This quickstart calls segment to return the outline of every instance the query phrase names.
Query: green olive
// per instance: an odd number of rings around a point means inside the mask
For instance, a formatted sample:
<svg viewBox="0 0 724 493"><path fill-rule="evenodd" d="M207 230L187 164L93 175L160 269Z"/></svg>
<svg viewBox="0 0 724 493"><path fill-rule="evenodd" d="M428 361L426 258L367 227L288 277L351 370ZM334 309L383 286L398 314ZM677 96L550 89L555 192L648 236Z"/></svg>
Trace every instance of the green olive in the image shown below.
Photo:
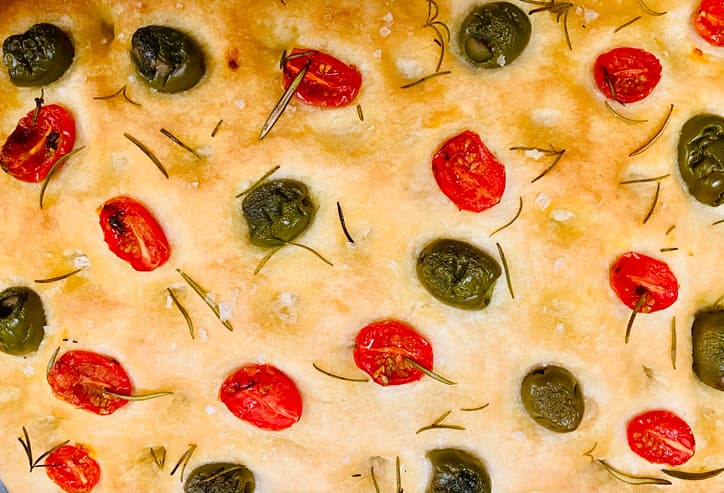
<svg viewBox="0 0 724 493"><path fill-rule="evenodd" d="M428 452L427 456L431 463L433 473L431 481L425 493L491 493L491 480L484 463L466 451L449 448L447 449L438 449Z"/></svg>
<svg viewBox="0 0 724 493"><path fill-rule="evenodd" d="M724 391L724 310L716 310L712 309L698 312L695 316L692 329L693 369L698 378L705 384L718 390Z"/></svg>
<svg viewBox="0 0 724 493"><path fill-rule="evenodd" d="M131 57L140 76L152 87L162 92L173 93L186 90L196 85L205 73L204 54L199 45L189 36L175 29L165 26L151 25L137 29L132 38Z"/></svg>
<svg viewBox="0 0 724 493"><path fill-rule="evenodd" d="M557 365L536 367L526 375L521 384L521 398L524 406L529 415L540 425L549 430L561 433L572 432L578 427L583 417L585 409L581 386L577 379L567 370Z"/></svg>
<svg viewBox="0 0 724 493"><path fill-rule="evenodd" d="M12 83L17 86L40 86L52 83L62 76L72 63L74 56L73 44L65 33L54 25L45 23L33 25L26 33L11 35L3 41L3 61L7 68Z"/></svg>
<svg viewBox="0 0 724 493"><path fill-rule="evenodd" d="M724 203L724 120L721 116L709 114L701 114L693 117L686 122L681 130L678 146L678 162L680 173L690 192L698 201L711 206L718 206Z"/></svg>
<svg viewBox="0 0 724 493"><path fill-rule="evenodd" d="M501 268L497 261L485 252L472 245L462 241L450 239L438 239L427 245L418 256L417 263L417 275L423 285L435 298L444 303L458 308L472 310L481 310L488 306L497 279L501 274Z"/></svg>
<svg viewBox="0 0 724 493"><path fill-rule="evenodd" d="M203 465L196 468L190 473L184 485L184 493L253 493L255 489L255 481L253 473L245 466L240 464L234 463L215 462Z"/></svg>
<svg viewBox="0 0 724 493"><path fill-rule="evenodd" d="M298 181L289 179L277 179L263 183L250 191L242 202L242 211L249 228L252 244L263 247L276 247L292 241L304 231L314 218L315 208L306 185Z"/></svg>
<svg viewBox="0 0 724 493"><path fill-rule="evenodd" d="M37 293L27 287L12 287L0 292L0 351L13 355L24 355L37 350L45 334L46 317L42 302Z"/></svg>
<svg viewBox="0 0 724 493"><path fill-rule="evenodd" d="M519 56L527 46L531 36L531 24L527 15L519 7L507 2L492 2L474 7L468 14L463 21L458 34L459 47L465 60L475 66L488 69L501 67L509 64Z"/></svg>

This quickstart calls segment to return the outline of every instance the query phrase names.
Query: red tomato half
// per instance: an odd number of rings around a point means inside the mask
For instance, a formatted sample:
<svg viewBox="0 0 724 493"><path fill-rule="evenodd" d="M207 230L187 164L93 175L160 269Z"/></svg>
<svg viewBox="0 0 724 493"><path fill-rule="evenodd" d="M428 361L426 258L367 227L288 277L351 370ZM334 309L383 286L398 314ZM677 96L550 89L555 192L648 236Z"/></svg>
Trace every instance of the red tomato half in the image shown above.
<svg viewBox="0 0 724 493"><path fill-rule="evenodd" d="M325 53L315 50L296 48L288 56L283 70L285 85L287 88L310 59L311 65L296 92L296 97L307 104L323 107L340 107L348 105L354 100L360 89L362 81L362 76L355 66L349 65Z"/></svg>
<svg viewBox="0 0 724 493"><path fill-rule="evenodd" d="M652 312L664 309L673 304L678 298L678 281L666 263L645 255L633 252L627 252L620 256L611 267L610 274L610 285L624 304L630 308L634 309L641 296L645 296L643 303L639 311L645 313Z"/></svg>
<svg viewBox="0 0 724 493"><path fill-rule="evenodd" d="M717 46L724 46L724 0L702 0L699 6L694 13L693 21L694 27L698 34L705 40L711 44Z"/></svg>
<svg viewBox="0 0 724 493"><path fill-rule="evenodd" d="M275 367L267 364L250 364L236 370L226 378L219 390L219 398L235 416L262 429L271 430L281 430L289 427L300 420L302 412L302 401L301 396L294 382L284 373Z"/></svg>
<svg viewBox="0 0 724 493"><path fill-rule="evenodd" d="M488 209L499 202L505 189L506 177L505 167L498 161L482 142L479 135L471 131L467 130L448 140L432 158L432 171L439 188L460 210L478 212Z"/></svg>
<svg viewBox="0 0 724 493"><path fill-rule="evenodd" d="M72 150L75 142L75 123L71 114L61 106L55 105L47 105L40 108L34 127L32 123L35 110L31 111L19 121L15 129L6 140L0 152L0 165L3 170L15 178L22 181L36 183L43 180L57 160Z"/></svg>
<svg viewBox="0 0 724 493"><path fill-rule="evenodd" d="M136 271L151 271L165 263L170 255L170 246L163 230L152 214L140 203L126 196L121 196L109 200L103 204L99 210L100 224L104 234L104 239L113 253L130 264Z"/></svg>
<svg viewBox="0 0 724 493"><path fill-rule="evenodd" d="M667 410L654 410L642 414L633 418L629 423L627 429L627 438L631 450L651 463L662 464L677 466L687 462L695 453L695 440L691 428L682 418Z"/></svg>
<svg viewBox="0 0 724 493"><path fill-rule="evenodd" d="M659 61L653 54L637 48L621 47L602 54L597 59L594 66L594 76L596 84L606 98L614 100L624 104L640 101L651 93L660 80L662 67Z"/></svg>
<svg viewBox="0 0 724 493"><path fill-rule="evenodd" d="M79 445L63 445L50 453L45 460L45 469L49 478L67 493L89 493L99 481L101 472L100 467L83 446Z"/></svg>
<svg viewBox="0 0 724 493"><path fill-rule="evenodd" d="M430 342L409 326L396 320L386 320L368 325L361 330L355 339L354 357L356 365L368 374L378 385L399 385L420 380L425 374L404 359L408 358L429 370L433 370L433 351Z"/></svg>
<svg viewBox="0 0 724 493"><path fill-rule="evenodd" d="M87 410L99 415L109 415L127 404L127 400L112 396L108 392L124 395L131 395L131 384L129 376L120 364L114 359L108 356L88 351L77 350L66 352L55 361L48 373L47 378L53 392L56 397L78 408Z"/></svg>

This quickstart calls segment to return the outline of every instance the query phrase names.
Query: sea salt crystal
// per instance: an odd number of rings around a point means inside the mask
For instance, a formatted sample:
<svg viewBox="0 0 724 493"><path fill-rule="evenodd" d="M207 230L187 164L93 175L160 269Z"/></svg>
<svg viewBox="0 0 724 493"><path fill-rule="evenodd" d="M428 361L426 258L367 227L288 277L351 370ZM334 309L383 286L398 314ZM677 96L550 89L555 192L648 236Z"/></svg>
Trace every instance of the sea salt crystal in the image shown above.
<svg viewBox="0 0 724 493"><path fill-rule="evenodd" d="M232 311L234 304L233 302L227 302L218 304L219 312L219 317L222 322L231 320L232 316Z"/></svg>
<svg viewBox="0 0 724 493"><path fill-rule="evenodd" d="M379 29L379 32L382 37L386 37L390 35L392 31L386 26L384 26Z"/></svg>
<svg viewBox="0 0 724 493"><path fill-rule="evenodd" d="M382 18L385 23L385 25L391 25L394 19L393 15L392 13L388 11Z"/></svg>
<svg viewBox="0 0 724 493"><path fill-rule="evenodd" d="M422 74L422 68L420 64L417 60L408 58L401 57L396 60L396 66L399 72L405 77L409 79L415 78Z"/></svg>
<svg viewBox="0 0 724 493"><path fill-rule="evenodd" d="M378 49L374 51L373 54L374 57L380 59L382 56L382 50L380 49Z"/></svg>
<svg viewBox="0 0 724 493"><path fill-rule="evenodd" d="M205 408L205 412L210 416L216 414L217 410L217 408L213 406L209 405L208 404Z"/></svg>
<svg viewBox="0 0 724 493"><path fill-rule="evenodd" d="M562 209L556 209L552 211L551 216L552 219L557 222L564 222L572 219L576 216L572 212Z"/></svg>
<svg viewBox="0 0 724 493"><path fill-rule="evenodd" d="M73 258L73 266L76 268L85 268L90 267L90 261L86 255L78 255Z"/></svg>
<svg viewBox="0 0 724 493"><path fill-rule="evenodd" d="M30 377L35 374L35 369L31 366L25 366L21 370L25 376Z"/></svg>
<svg viewBox="0 0 724 493"><path fill-rule="evenodd" d="M535 160L539 160L540 159L545 155L544 153L536 149L529 149L524 152L524 153L526 157L531 158Z"/></svg>
<svg viewBox="0 0 724 493"><path fill-rule="evenodd" d="M504 67L506 64L506 60L505 55L501 55L497 58L496 62L500 67Z"/></svg>
<svg viewBox="0 0 724 493"><path fill-rule="evenodd" d="M237 107L238 108L243 110L246 106L245 100L243 99L238 99L234 101L234 103Z"/></svg>
<svg viewBox="0 0 724 493"><path fill-rule="evenodd" d="M542 192L540 193L539 193L535 200L535 204L540 208L538 209L544 210L548 208L551 203L551 198L544 193Z"/></svg>

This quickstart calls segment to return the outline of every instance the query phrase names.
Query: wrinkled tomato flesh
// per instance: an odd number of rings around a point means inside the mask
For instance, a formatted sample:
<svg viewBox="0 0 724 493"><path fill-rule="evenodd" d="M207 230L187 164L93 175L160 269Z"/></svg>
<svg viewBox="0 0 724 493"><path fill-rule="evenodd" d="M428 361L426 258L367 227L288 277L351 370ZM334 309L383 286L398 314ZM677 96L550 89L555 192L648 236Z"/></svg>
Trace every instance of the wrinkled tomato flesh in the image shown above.
<svg viewBox="0 0 724 493"><path fill-rule="evenodd" d="M634 417L628 424L627 431L628 442L632 451L652 463L677 466L687 462L695 453L695 440L692 430L684 420L672 412L665 410L653 410Z"/></svg>
<svg viewBox="0 0 724 493"><path fill-rule="evenodd" d="M34 183L44 180L55 163L61 158L72 150L75 142L75 123L71 114L64 107L57 105L40 106L35 124L33 121L36 110L32 110L19 121L15 129L9 136L0 151L0 167L7 173L19 180Z"/></svg>
<svg viewBox="0 0 724 493"><path fill-rule="evenodd" d="M301 395L293 381L285 373L270 364L251 364L239 368L229 375L222 384L219 391L219 398L235 416L254 425L259 428L267 430L283 430L298 422L301 417L303 407Z"/></svg>
<svg viewBox="0 0 724 493"><path fill-rule="evenodd" d="M678 282L675 276L666 263L657 259L635 252L628 252L621 255L613 264L610 271L610 285L621 301L633 310L643 295L643 301L639 308L640 312L648 313L664 309L673 304L678 299Z"/></svg>
<svg viewBox="0 0 724 493"><path fill-rule="evenodd" d="M67 493L89 493L100 480L101 470L99 464L90 455L85 447L77 445L64 445L52 451L46 458L44 464L48 477Z"/></svg>
<svg viewBox="0 0 724 493"><path fill-rule="evenodd" d="M170 256L170 248L166 235L155 217L140 203L129 197L121 196L108 200L99 208L100 224L104 234L104 239L111 251L117 256L128 263L137 271L151 271L164 264Z"/></svg>
<svg viewBox="0 0 724 493"><path fill-rule="evenodd" d="M128 400L113 396L107 392L123 395L130 395L132 387L129 376L121 365L111 357L93 352L80 350L67 351L55 361L48 373L47 378L53 392L56 397L78 408L87 410L99 415L109 415L127 404Z"/></svg>
<svg viewBox="0 0 724 493"><path fill-rule="evenodd" d="M359 92L362 82L361 73L352 65L348 65L334 57L319 51L300 48L295 48L286 58L283 69L285 88L288 88L290 84L307 63L311 61L310 66L295 94L298 99L308 104L321 107L342 107L351 104Z"/></svg>
<svg viewBox="0 0 724 493"><path fill-rule="evenodd" d="M467 130L447 140L432 158L432 169L434 177L441 191L461 210L480 212L498 204L505 190L506 176L505 168L486 147L477 133Z"/></svg>
<svg viewBox="0 0 724 493"><path fill-rule="evenodd" d="M696 31L704 40L713 45L718 46L724 46L724 0L703 0L694 12L693 23Z"/></svg>
<svg viewBox="0 0 724 493"><path fill-rule="evenodd" d="M596 84L606 98L614 100L624 104L640 101L649 95L660 81L662 68L660 63L656 56L642 49L627 47L620 47L602 54L598 57L594 65L594 76Z"/></svg>
<svg viewBox="0 0 724 493"><path fill-rule="evenodd" d="M423 372L410 363L408 359L431 371L433 367L433 351L430 342L405 323L395 320L385 320L367 325L358 334L355 341L354 358L356 365L370 376L377 384L385 386L392 385L400 385L419 380L424 376Z"/></svg>

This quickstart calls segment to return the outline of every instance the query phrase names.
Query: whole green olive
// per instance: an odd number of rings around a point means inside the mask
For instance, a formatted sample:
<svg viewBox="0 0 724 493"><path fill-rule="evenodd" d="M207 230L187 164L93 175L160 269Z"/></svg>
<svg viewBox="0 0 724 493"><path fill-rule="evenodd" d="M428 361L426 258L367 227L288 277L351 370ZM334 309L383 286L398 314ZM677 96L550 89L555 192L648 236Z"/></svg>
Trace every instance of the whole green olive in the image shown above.
<svg viewBox="0 0 724 493"><path fill-rule="evenodd" d="M491 493L491 479L484 464L479 459L467 452L457 449L447 448L428 451L427 456L431 463L433 473L431 481L425 493Z"/></svg>
<svg viewBox="0 0 724 493"><path fill-rule="evenodd" d="M46 317L42 302L37 293L26 287L12 287L0 292L0 351L13 355L24 355L37 350L45 334Z"/></svg>
<svg viewBox="0 0 724 493"><path fill-rule="evenodd" d="M521 384L521 398L524 406L529 415L540 425L549 430L561 433L572 432L578 427L583 417L585 407L581 387L577 379L567 370L559 366L550 365L535 368L526 375Z"/></svg>
<svg viewBox="0 0 724 493"><path fill-rule="evenodd" d="M253 493L255 489L255 479L253 474L246 466L236 463L214 462L199 466L192 471L188 477L184 485L184 493Z"/></svg>
<svg viewBox="0 0 724 493"><path fill-rule="evenodd" d="M692 327L693 371L703 383L720 391L724 391L724 310L709 309L696 313Z"/></svg>
<svg viewBox="0 0 724 493"><path fill-rule="evenodd" d="M519 7L507 2L492 2L474 7L467 15L461 25L458 35L459 48L465 60L475 66L488 69L493 68L499 68L509 64L519 56L527 46L531 36L532 27L528 17Z"/></svg>
<svg viewBox="0 0 724 493"><path fill-rule="evenodd" d="M276 179L264 183L252 189L246 196L242 202L242 211L250 231L251 241L255 245L263 247L276 247L292 241L304 231L314 218L315 208L306 185L301 182L290 179Z"/></svg>
<svg viewBox="0 0 724 493"><path fill-rule="evenodd" d="M437 239L426 246L418 256L416 269L418 277L422 284L435 298L444 303L461 309L476 310L484 309L489 304L496 281L501 274L501 268L497 261L485 252L472 245L462 241L450 239Z"/></svg>
<svg viewBox="0 0 724 493"><path fill-rule="evenodd" d="M718 206L724 203L724 120L721 116L709 114L700 114L689 119L682 127L678 145L678 162L680 173L692 196L700 202L712 206Z"/></svg>
<svg viewBox="0 0 724 493"><path fill-rule="evenodd" d="M3 52L3 61L7 68L12 83L17 86L42 86L53 82L62 76L72 63L74 56L74 47L67 35L55 25L44 23L34 25L24 33L12 35L5 39L2 46Z"/></svg>
<svg viewBox="0 0 724 493"><path fill-rule="evenodd" d="M152 87L162 92L173 93L186 90L196 85L205 73L204 55L202 49L191 37L171 27L155 25L150 25L138 29L132 37L131 56L139 75Z"/></svg>

